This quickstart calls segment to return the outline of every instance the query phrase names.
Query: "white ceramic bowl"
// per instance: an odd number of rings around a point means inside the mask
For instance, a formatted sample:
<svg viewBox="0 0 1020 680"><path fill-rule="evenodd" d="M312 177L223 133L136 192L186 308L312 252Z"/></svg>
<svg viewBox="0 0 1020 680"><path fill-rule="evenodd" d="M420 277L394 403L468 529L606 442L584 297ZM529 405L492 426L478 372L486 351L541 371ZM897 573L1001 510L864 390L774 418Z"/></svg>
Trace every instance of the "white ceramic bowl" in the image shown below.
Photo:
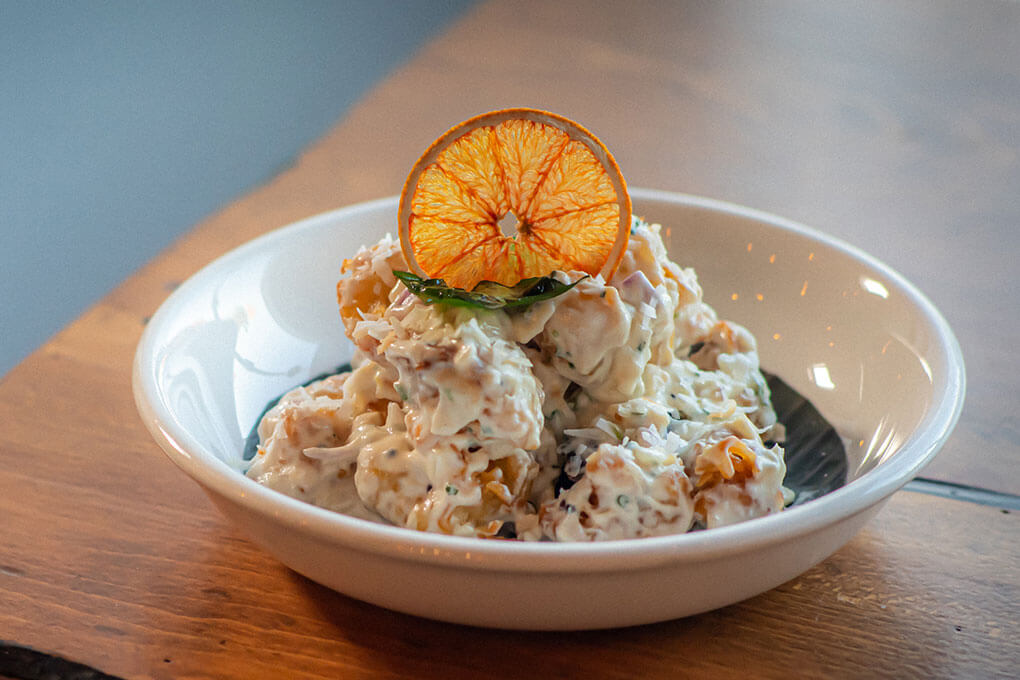
<svg viewBox="0 0 1020 680"><path fill-rule="evenodd" d="M272 555L309 578L358 599L420 616L473 625L535 629L582 629L640 624L695 614L757 595L798 575L845 544L896 490L912 478L936 453L956 422L964 396L964 365L955 337L933 305L901 276L863 252L813 230L767 214L712 200L645 190L633 190L635 213L663 225L673 259L697 270L708 300L723 317L746 325L758 338L762 363L814 403L848 443L848 483L832 493L779 514L720 529L666 537L588 544L519 543L434 535L367 522L308 505L258 485L243 475L242 444L267 402L297 384L348 361L352 353L337 317L335 286L340 261L395 226L397 199L378 200L314 217L258 238L210 264L175 291L152 318L137 349L133 390L142 419L167 455L206 490L218 507Z"/></svg>

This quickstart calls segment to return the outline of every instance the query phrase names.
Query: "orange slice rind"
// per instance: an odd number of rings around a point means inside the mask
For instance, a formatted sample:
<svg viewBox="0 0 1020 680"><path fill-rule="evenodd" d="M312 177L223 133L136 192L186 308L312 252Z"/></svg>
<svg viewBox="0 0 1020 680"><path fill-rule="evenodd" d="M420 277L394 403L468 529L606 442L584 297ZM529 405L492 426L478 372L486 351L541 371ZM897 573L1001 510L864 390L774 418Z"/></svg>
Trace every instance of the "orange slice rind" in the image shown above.
<svg viewBox="0 0 1020 680"><path fill-rule="evenodd" d="M591 132L565 117L536 109L516 108L482 114L452 127L429 147L413 167L403 187L398 214L401 248L409 267L419 276L444 280L449 285L470 290L482 280L512 286L525 278L547 275L553 271L579 271L611 279L627 247L631 217L631 204L624 180L613 156Z"/></svg>

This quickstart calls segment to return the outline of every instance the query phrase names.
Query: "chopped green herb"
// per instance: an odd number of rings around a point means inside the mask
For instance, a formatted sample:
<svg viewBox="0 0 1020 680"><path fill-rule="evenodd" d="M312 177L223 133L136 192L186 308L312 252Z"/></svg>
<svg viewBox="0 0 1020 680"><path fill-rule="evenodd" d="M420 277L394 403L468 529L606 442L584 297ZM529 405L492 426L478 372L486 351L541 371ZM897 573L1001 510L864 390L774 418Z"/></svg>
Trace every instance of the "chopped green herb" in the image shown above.
<svg viewBox="0 0 1020 680"><path fill-rule="evenodd" d="M760 403L765 404L769 402L769 388L760 371L755 373L753 377L755 385L754 391Z"/></svg>
<svg viewBox="0 0 1020 680"><path fill-rule="evenodd" d="M398 394L402 401L407 401L409 397L409 394L404 386L400 383L395 383L394 386Z"/></svg>
<svg viewBox="0 0 1020 680"><path fill-rule="evenodd" d="M489 281L482 281L470 291L447 285L442 279L423 279L412 273L397 270L393 270L393 274L404 283L407 288L427 304L443 304L468 308L519 310L538 302L556 297L568 291L587 276L568 284L561 282L550 276L526 278L511 287Z"/></svg>
<svg viewBox="0 0 1020 680"><path fill-rule="evenodd" d="M628 496L624 494L621 494L616 497L617 504L621 507L625 507L631 502Z"/></svg>
<svg viewBox="0 0 1020 680"><path fill-rule="evenodd" d="M450 484L446 484L445 490L448 495L456 495L460 492L456 487Z"/></svg>

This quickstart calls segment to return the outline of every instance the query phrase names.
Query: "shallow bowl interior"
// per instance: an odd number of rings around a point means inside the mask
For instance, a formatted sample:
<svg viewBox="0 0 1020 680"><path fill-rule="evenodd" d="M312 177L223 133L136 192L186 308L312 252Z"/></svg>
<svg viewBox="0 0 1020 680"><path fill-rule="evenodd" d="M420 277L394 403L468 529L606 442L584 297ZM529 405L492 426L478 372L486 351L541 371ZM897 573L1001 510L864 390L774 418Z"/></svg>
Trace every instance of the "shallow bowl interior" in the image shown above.
<svg viewBox="0 0 1020 680"><path fill-rule="evenodd" d="M394 227L396 199L381 200L318 216L259 238L212 263L182 285L151 319L136 354L134 388L141 417L169 457L204 487L216 504L271 553L311 578L356 597L402 611L470 624L531 628L587 628L641 623L687 615L740 600L791 579L841 546L885 500L935 455L959 415L964 389L963 363L954 336L933 306L905 279L859 250L781 218L706 199L634 189L635 213L664 226L664 237L676 262L696 269L707 299L724 318L739 322L756 334L763 364L813 402L845 439L849 461L847 486L782 514L727 528L679 536L591 545L524 544L437 536L368 523L309 506L256 485L242 475L244 441L268 401L297 384L348 361L353 351L338 320L335 291L341 261ZM480 613L479 598L489 598L487 613ZM722 574L730 574L727 587L718 585Z"/></svg>

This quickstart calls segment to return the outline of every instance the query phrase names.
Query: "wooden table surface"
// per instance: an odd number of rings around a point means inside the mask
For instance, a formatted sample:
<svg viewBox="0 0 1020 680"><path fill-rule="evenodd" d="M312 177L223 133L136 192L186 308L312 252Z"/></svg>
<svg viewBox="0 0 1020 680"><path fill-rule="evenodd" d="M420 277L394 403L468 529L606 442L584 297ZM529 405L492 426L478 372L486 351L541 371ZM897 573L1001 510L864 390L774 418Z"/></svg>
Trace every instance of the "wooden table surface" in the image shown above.
<svg viewBox="0 0 1020 680"><path fill-rule="evenodd" d="M1015 271L1020 241L1020 4L1009 2L545 2L481 4L382 83L285 172L200 225L35 352L0 384L0 677L45 677L46 669L70 673L78 662L116 677L191 678L324 677L681 677L688 671L703 677L1014 677L1020 662L1020 444L1018 411L1020 318ZM130 389L131 356L147 319L175 285L226 250L273 228L341 205L397 193L416 156L447 126L476 113L515 104L547 108L584 122L613 150L631 185L705 195L751 206L807 223L867 250L903 273L934 301L956 331L967 361L968 395L958 426L937 459L922 473L931 483L897 493L873 522L844 548L797 579L745 602L693 618L622 630L566 634L506 632L459 627L400 615L346 598L294 574L251 543L219 515L198 487L163 457L136 415Z"/></svg>

